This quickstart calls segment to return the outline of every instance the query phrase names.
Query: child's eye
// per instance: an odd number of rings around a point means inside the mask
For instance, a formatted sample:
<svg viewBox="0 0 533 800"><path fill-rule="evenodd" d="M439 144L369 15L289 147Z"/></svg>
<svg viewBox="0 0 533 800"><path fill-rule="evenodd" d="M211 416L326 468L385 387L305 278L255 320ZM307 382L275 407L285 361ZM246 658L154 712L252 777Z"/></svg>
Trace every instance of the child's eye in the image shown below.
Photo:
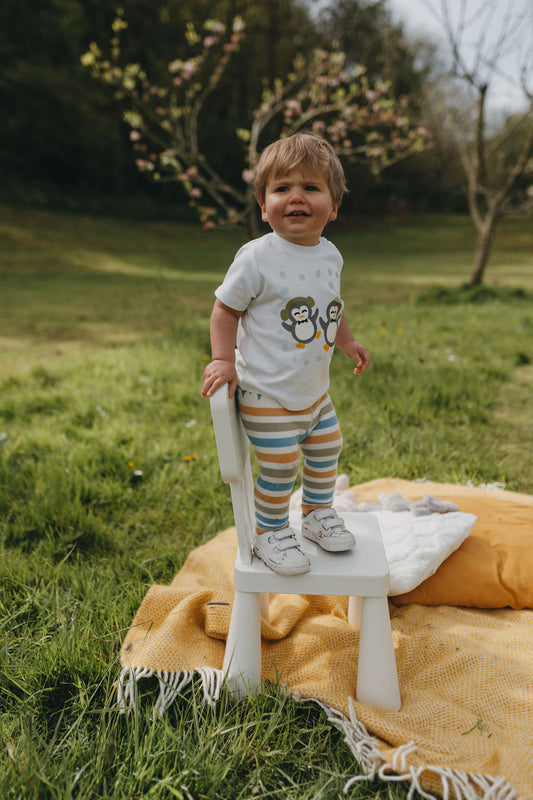
<svg viewBox="0 0 533 800"><path fill-rule="evenodd" d="M277 193L285 192L287 191L287 187L285 186L277 186L276 188L275 186L274 192Z"/></svg>
<svg viewBox="0 0 533 800"><path fill-rule="evenodd" d="M314 185L308 185L305 187L306 191L318 191L318 187Z"/></svg>

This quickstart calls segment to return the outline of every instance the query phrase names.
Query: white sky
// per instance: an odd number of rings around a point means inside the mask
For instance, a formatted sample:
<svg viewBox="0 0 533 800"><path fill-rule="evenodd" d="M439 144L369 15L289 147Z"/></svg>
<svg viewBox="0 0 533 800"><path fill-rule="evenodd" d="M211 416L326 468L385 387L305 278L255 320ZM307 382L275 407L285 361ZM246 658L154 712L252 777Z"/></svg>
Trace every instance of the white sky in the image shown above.
<svg viewBox="0 0 533 800"><path fill-rule="evenodd" d="M491 81L488 99L493 109L515 109L523 103L523 95L517 87L520 65L528 53L530 73L533 73L533 0L496 0L493 14L487 30L485 51L492 55L498 37L505 24L506 13L511 9L513 18L521 17L521 24L514 33L510 46L500 59L499 66L502 76ZM389 6L395 19L403 23L404 30L410 36L418 38L431 38L434 42L444 41L444 30L441 20L441 0L387 0ZM462 5L466 5L467 13L466 18L472 20L465 37L465 44L474 44L482 32L486 16L478 13L485 5L488 0L456 0L446 0L452 21L457 23ZM474 50L470 49L470 66L471 64ZM511 76L513 81L504 78L503 74ZM446 53L446 45L441 52Z"/></svg>

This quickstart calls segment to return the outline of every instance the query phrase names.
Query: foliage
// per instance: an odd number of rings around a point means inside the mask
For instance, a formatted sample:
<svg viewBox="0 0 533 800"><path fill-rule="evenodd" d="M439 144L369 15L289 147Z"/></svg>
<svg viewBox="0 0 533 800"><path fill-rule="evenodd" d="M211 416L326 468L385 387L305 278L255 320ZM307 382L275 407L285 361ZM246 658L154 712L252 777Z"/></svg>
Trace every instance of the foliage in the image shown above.
<svg viewBox="0 0 533 800"><path fill-rule="evenodd" d="M152 84L140 63L121 64L121 32L129 26L120 12L113 24L110 58L106 58L95 42L81 58L97 80L115 87L117 99L130 101L122 115L131 129L130 138L138 155L137 166L158 181L168 179L181 181L205 228L223 224L245 224L251 234L255 232L255 200L250 187L254 169L265 135L287 136L299 130L310 128L326 135L341 156L368 164L375 173L399 159L423 149L427 138L426 130L412 126L408 115L406 99L394 100L389 82L379 81L370 86L363 67L346 65L345 53L317 50L308 58L297 56L293 62L293 70L284 81L276 79L273 86L264 88L262 103L254 112L250 127L237 129L237 134L246 145L245 163L242 175L247 186L236 188L218 174L200 144L201 113L209 98L219 86L232 54L237 51L245 32L242 18L234 18L230 32L219 20L206 20L200 34L192 22L188 23L186 35L192 52L187 59L175 59L168 64L169 80L163 85Z"/></svg>
<svg viewBox="0 0 533 800"><path fill-rule="evenodd" d="M424 78L427 77L427 65L420 69L415 49L406 40L401 27L393 23L391 11L386 4L378 2L357 2L353 0L337 0L323 6L319 15L320 29L325 41L329 43L336 42L336 49L345 53L348 63L353 64L360 63L365 64L369 81L384 80L390 81L394 97L408 96L411 105L416 106L422 95Z"/></svg>

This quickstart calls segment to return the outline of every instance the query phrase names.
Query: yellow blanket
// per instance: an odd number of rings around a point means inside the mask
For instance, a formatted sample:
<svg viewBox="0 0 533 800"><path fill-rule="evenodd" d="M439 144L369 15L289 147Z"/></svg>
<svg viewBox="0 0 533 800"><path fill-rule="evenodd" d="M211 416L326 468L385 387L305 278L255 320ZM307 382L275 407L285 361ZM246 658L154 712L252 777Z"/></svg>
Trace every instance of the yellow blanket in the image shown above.
<svg viewBox="0 0 533 800"><path fill-rule="evenodd" d="M466 542L419 588L394 600L391 616L402 700L401 712L387 711L353 701L359 634L347 621L347 598L278 595L271 597L269 622L262 621L262 666L264 678L280 677L297 697L314 699L325 707L333 724L342 729L365 778L379 776L385 780L407 779L418 790L466 798L486 797L492 800L533 799L533 618L533 497L511 493L446 485L381 479L354 488L357 501L369 501L394 490L414 500L426 494L455 501L461 510L475 513L479 520ZM160 680L159 712L163 711L189 679L199 674L208 700L216 699L220 686L222 664L233 595L232 572L236 548L235 529L229 529L192 553L170 585L150 587L123 643L121 655L120 701L128 705L134 696L133 685L142 676L156 674ZM479 597L487 608L459 607L454 604L480 606Z"/></svg>

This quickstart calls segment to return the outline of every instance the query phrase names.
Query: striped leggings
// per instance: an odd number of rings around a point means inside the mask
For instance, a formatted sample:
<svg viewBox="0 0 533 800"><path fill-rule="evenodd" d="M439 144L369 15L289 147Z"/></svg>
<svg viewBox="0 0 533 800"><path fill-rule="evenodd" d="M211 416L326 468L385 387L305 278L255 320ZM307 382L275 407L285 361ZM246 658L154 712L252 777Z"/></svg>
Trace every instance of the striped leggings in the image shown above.
<svg viewBox="0 0 533 800"><path fill-rule="evenodd" d="M245 429L257 457L260 471L254 489L257 532L280 529L288 524L290 496L300 467L300 449L304 458L302 473L302 512L306 514L313 509L332 505L337 472L337 465L342 446L342 437L334 407L327 393L311 406L299 411L289 411L270 397L243 390L239 387L237 393L241 418Z"/></svg>

